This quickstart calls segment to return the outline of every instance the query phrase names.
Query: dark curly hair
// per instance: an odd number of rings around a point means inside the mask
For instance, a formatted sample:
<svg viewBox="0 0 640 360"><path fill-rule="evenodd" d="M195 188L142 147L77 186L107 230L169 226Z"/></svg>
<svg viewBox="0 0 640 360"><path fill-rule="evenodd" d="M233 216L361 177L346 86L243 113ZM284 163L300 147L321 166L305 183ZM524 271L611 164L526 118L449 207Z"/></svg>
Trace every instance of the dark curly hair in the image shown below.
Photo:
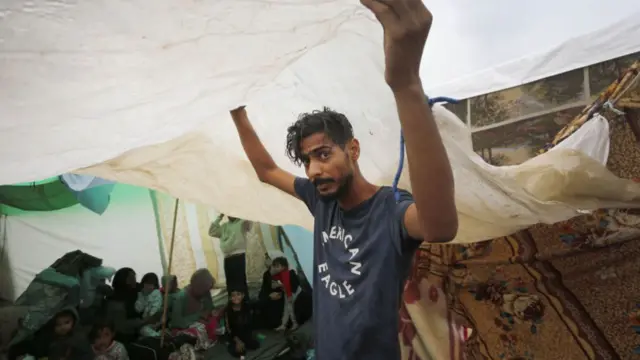
<svg viewBox="0 0 640 360"><path fill-rule="evenodd" d="M273 260L272 265L276 265L281 266L287 268L289 267L288 261L286 257L278 257Z"/></svg>
<svg viewBox="0 0 640 360"><path fill-rule="evenodd" d="M152 285L157 289L159 289L160 285L159 279L157 275L154 273L146 273L142 278L140 282L141 285L147 284L151 284Z"/></svg>
<svg viewBox="0 0 640 360"><path fill-rule="evenodd" d="M88 335L89 341L93 342L97 339L99 332L104 329L108 329L115 335L116 331L114 321L106 318L98 318L94 323Z"/></svg>
<svg viewBox="0 0 640 360"><path fill-rule="evenodd" d="M286 154L293 163L299 166L304 163L301 147L302 140L307 137L317 133L323 133L329 137L334 143L344 149L346 143L354 137L352 125L344 114L335 111L325 106L322 110L316 110L310 113L304 113L300 114L296 122L287 128L286 148Z"/></svg>

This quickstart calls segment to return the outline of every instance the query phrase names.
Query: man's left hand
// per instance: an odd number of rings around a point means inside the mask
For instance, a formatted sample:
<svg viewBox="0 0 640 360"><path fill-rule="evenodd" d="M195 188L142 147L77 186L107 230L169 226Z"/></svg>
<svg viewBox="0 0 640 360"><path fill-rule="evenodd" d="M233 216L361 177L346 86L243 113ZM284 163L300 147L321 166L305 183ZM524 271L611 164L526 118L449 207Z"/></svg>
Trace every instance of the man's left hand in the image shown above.
<svg viewBox="0 0 640 360"><path fill-rule="evenodd" d="M383 27L384 33L385 71L385 78L392 90L400 90L415 86L421 86L419 77L420 65L424 48L433 20L432 15L421 0L361 0L361 3L372 11Z"/></svg>

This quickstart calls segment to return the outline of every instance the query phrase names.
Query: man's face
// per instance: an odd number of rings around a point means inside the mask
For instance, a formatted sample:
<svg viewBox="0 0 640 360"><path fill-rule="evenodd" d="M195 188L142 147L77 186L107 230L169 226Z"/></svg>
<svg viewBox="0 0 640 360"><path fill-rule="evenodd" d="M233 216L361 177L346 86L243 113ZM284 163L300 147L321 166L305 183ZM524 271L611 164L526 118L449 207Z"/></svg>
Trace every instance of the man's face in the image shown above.
<svg viewBox="0 0 640 360"><path fill-rule="evenodd" d="M344 195L347 191L353 176L354 163L359 155L359 145L356 139L352 140L346 145L344 150L339 146L334 143L323 133L317 133L304 138L301 143L302 157L307 176L316 187L319 193L323 198L330 199L337 199Z"/></svg>
<svg viewBox="0 0 640 360"><path fill-rule="evenodd" d="M63 336L68 334L73 328L75 320L73 316L68 314L63 314L56 317L55 321L55 325L54 332L59 336Z"/></svg>

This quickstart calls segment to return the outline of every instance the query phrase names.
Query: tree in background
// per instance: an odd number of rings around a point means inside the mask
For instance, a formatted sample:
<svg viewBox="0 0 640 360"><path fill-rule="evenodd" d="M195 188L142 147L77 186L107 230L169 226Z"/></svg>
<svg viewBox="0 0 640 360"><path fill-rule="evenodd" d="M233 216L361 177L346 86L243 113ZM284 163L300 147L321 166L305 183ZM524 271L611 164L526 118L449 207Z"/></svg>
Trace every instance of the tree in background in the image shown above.
<svg viewBox="0 0 640 360"><path fill-rule="evenodd" d="M509 116L509 102L507 102L499 92L493 93L478 96L470 99L471 126L475 128L488 125L495 124L499 122L507 120Z"/></svg>
<svg viewBox="0 0 640 360"><path fill-rule="evenodd" d="M566 104L582 100L584 97L584 73L583 69L578 69L527 84L522 85L522 89L525 94L533 97L536 101L540 103L540 108L543 109Z"/></svg>
<svg viewBox="0 0 640 360"><path fill-rule="evenodd" d="M462 100L456 104L450 103L444 105L445 109L446 108L457 116L462 122L466 124L467 114L467 101L469 100Z"/></svg>

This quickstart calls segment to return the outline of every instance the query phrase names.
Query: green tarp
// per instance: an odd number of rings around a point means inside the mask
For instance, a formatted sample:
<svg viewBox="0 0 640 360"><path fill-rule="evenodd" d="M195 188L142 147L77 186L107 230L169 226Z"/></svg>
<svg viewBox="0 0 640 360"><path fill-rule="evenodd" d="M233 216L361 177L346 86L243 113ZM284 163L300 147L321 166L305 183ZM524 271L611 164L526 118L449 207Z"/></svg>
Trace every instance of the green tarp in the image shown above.
<svg viewBox="0 0 640 360"><path fill-rule="evenodd" d="M27 211L52 211L67 208L79 203L73 192L68 189L66 185L56 178L55 180L45 183L26 185L12 185L0 186L0 204L5 205L2 210L7 212L6 206Z"/></svg>

